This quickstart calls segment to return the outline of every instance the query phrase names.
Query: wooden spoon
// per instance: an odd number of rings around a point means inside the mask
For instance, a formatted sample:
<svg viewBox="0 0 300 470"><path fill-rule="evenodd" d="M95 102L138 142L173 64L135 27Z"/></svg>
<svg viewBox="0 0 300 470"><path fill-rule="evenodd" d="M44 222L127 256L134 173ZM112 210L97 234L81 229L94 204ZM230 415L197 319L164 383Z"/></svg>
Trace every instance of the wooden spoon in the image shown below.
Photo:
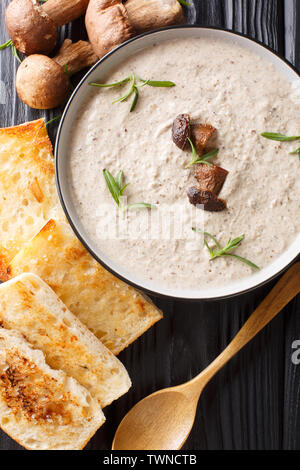
<svg viewBox="0 0 300 470"><path fill-rule="evenodd" d="M112 450L176 450L181 448L190 434L195 419L198 401L203 390L212 377L235 355L267 325L300 291L300 261L289 269L265 299L255 311L229 345L207 368L191 381L179 386L158 391L142 400L132 408L124 418L118 428L112 446Z"/></svg>

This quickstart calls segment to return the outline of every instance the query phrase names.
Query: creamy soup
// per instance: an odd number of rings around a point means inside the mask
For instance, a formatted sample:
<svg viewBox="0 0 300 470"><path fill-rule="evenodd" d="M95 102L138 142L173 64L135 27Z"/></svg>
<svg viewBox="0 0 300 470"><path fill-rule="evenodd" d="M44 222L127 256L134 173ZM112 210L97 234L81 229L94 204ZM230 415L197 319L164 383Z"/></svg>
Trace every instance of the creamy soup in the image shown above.
<svg viewBox="0 0 300 470"><path fill-rule="evenodd" d="M128 90L128 83L116 88L91 88L89 96L74 124L69 149L69 175L74 204L84 227L102 252L122 268L144 280L153 280L166 287L185 289L223 285L253 274L252 268L234 258L222 257L211 261L202 235L193 231L192 227L204 230L215 236L223 246L227 240L245 234L244 240L234 253L250 260L261 268L266 267L288 248L299 232L300 163L297 155L288 154L299 146L298 142L282 143L263 139L259 133L266 131L295 135L300 134L299 96L296 89L267 62L250 51L228 41L189 38L181 41L168 41L141 51L119 65L107 79L108 83L119 81L134 72L145 79L172 81L177 85L171 88L142 87L137 105L133 112L129 112L131 100L111 104ZM204 211L191 205L187 196L188 188L197 185L194 175L194 168L185 168L192 158L191 149L180 150L172 141L171 129L173 120L179 113L188 113L194 122L209 123L218 130L210 146L220 148L213 162L230 172L219 197L227 201L227 210L217 213ZM124 172L124 183L131 183L124 191L128 204L143 202L157 205L155 210L141 209L120 210L112 198L102 173L105 167L114 177L120 169Z"/></svg>

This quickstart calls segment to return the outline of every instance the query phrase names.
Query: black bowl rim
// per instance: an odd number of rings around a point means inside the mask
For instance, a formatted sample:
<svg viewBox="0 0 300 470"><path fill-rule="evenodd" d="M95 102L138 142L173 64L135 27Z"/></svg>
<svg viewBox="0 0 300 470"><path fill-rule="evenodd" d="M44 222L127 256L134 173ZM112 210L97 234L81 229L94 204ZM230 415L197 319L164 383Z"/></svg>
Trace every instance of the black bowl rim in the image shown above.
<svg viewBox="0 0 300 470"><path fill-rule="evenodd" d="M174 296L154 291L146 288L129 280L107 265L98 256L91 248L84 238L79 232L68 211L64 201L63 192L61 188L59 173L59 153L58 151L63 123L69 108L77 92L90 75L96 68L113 54L127 45L146 36L152 35L158 32L170 30L185 29L194 29L218 31L223 31L249 40L261 46L273 54L280 59L296 73L300 79L300 74L298 70L289 60L269 46L245 33L236 32L226 28L211 26L193 25L185 24L165 27L146 32L132 38L123 43L111 51L98 61L84 76L80 81L74 90L65 108L61 118L56 137L54 154L55 158L55 171L56 183L59 199L67 219L78 239L96 261L117 278L137 289L154 297L172 300L197 302L202 301L214 301L232 298L245 294L261 287L267 284L282 274L295 262L299 255L298 253L294 259L278 272L275 273L267 279L256 285L232 294L216 296L207 298L203 297L199 298Z"/></svg>

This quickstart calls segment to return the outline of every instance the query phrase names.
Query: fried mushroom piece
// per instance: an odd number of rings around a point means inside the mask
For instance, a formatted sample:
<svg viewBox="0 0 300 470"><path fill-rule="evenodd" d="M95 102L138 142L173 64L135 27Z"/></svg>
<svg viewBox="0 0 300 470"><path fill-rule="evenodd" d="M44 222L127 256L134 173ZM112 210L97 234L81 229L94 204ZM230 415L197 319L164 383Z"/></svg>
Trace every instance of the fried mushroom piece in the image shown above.
<svg viewBox="0 0 300 470"><path fill-rule="evenodd" d="M222 168L213 164L210 165L200 164L196 167L195 173L195 177L199 183L202 190L211 192L217 196L219 195L222 189L226 179L229 172Z"/></svg>
<svg viewBox="0 0 300 470"><path fill-rule="evenodd" d="M190 203L196 206L198 205L202 205L205 211L214 212L221 212L227 208L226 202L224 200L220 199L214 194L210 191L199 189L195 187L191 187L188 191L188 196Z"/></svg>
<svg viewBox="0 0 300 470"><path fill-rule="evenodd" d="M182 150L184 149L187 143L188 139L191 135L191 128L190 115L188 114L181 114L177 116L173 122L172 131L172 138L174 143Z"/></svg>
<svg viewBox="0 0 300 470"><path fill-rule="evenodd" d="M216 131L216 128L209 124L192 124L191 127L191 139L193 142L196 148L198 155L201 156L203 155L206 145L207 147L208 142Z"/></svg>

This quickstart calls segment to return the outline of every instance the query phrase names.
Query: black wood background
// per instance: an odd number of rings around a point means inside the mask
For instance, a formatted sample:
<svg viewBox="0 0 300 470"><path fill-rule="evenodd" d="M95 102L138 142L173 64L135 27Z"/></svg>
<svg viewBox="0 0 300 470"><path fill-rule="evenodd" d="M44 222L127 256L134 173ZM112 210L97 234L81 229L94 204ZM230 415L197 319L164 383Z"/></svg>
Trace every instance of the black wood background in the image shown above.
<svg viewBox="0 0 300 470"><path fill-rule="evenodd" d="M209 384L200 401L196 423L185 449L233 449L238 450L255 449L300 449L300 366L293 365L291 359L293 342L300 339L299 296L248 346ZM154 299L164 312L165 318L120 355L132 378L133 386L130 392L105 410L107 422L88 445L87 449L110 449L113 436L118 424L127 411L143 397L160 388L178 384L191 378L204 368L221 352L259 303L270 290L274 282L253 292L228 301L185 303ZM186 9L188 22L228 28L245 33L264 42L279 52L300 68L300 0L190 0L192 6ZM20 102L15 91L15 72L18 64L9 50L1 51L0 60L1 97L0 112L0 126L10 126L43 116L48 119L60 113L56 109L50 113L31 110ZM84 36L84 27L81 19L61 30L61 38L70 37L76 40ZM1 43L8 39L4 23L4 12L9 0L2 0L0 7L1 23L0 39ZM0 450L21 448L4 434L0 432ZM55 137L56 126L52 124L49 129L51 137Z"/></svg>

